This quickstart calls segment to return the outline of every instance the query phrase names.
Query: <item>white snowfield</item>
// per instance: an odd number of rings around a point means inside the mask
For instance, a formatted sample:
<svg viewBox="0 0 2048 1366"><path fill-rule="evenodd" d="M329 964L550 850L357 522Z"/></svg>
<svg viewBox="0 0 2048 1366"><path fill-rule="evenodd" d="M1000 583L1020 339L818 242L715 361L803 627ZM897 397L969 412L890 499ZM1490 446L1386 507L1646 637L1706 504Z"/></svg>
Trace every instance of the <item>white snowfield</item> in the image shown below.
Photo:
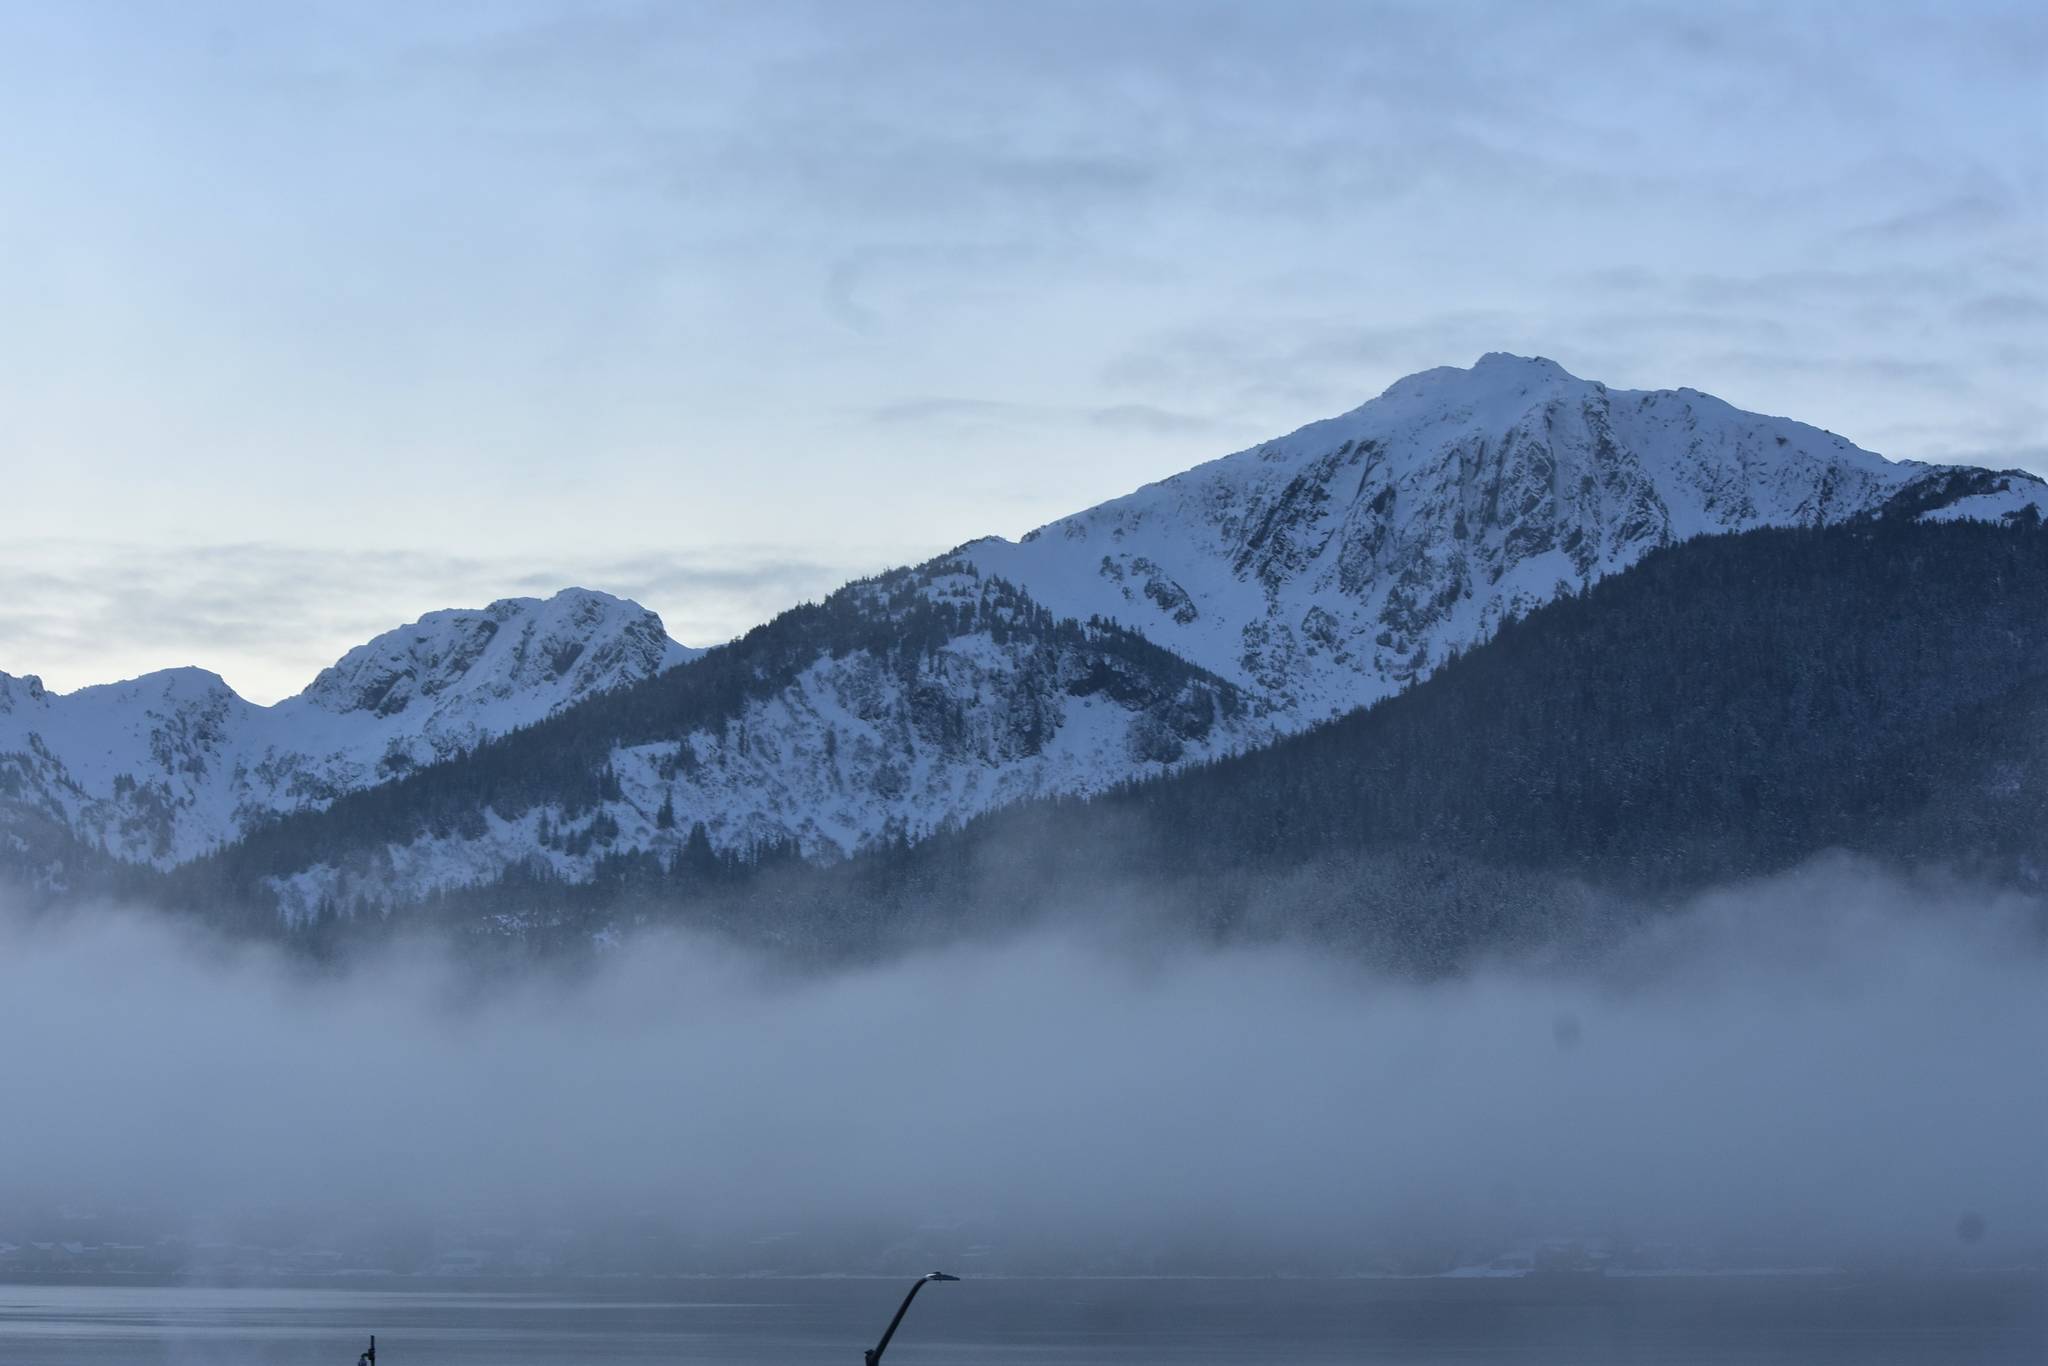
<svg viewBox="0 0 2048 1366"><path fill-rule="evenodd" d="M1183 735L1161 733L1162 708L1199 703L1214 686L1192 682L1179 700L1079 695L1029 634L962 633L927 653L909 678L862 651L821 656L788 687L687 738L614 751L620 797L573 817L549 807L509 820L486 812L481 830L385 846L353 868L312 867L274 881L285 914L306 915L322 900L387 902L493 879L520 863L583 881L605 855L647 850L667 859L699 824L721 850L789 839L823 859L926 832L1028 796L1088 792L1238 750L1394 693L1492 634L1504 619L1629 566L1657 547L1704 533L1839 522L1901 499L1924 519L2048 517L2048 487L2031 475L1889 461L1813 426L1743 412L1697 391L1618 391L1571 376L1550 361L1498 355L1405 378L1364 406L1044 527L1018 543L984 539L957 551L983 578L930 566L921 593L962 603L1004 578L1061 617L1112 619L1245 690L1250 707ZM600 593L575 591L429 616L353 650L298 696L266 709L242 701L216 676L191 668L55 697L30 678L0 677L0 802L29 803L116 857L166 866L206 853L272 813L321 805L691 659L645 608Z"/></svg>
<svg viewBox="0 0 2048 1366"><path fill-rule="evenodd" d="M238 836L252 822L275 813L325 805L342 794L442 760L589 696L671 669L701 653L670 641L657 616L636 604L590 590L571 589L547 599L505 599L478 610L438 611L354 648L295 696L265 708L240 698L219 676L198 668L173 669L61 695L46 691L36 677L0 674L0 796L38 806L91 843L125 860L168 866L194 858Z"/></svg>
<svg viewBox="0 0 2048 1366"><path fill-rule="evenodd" d="M1572 376L1550 360L1489 353L1469 369L1440 368L1408 376L1362 407L1186 472L1034 531L1018 543L984 539L960 552L984 572L1016 583L1059 615L1110 617L1269 701L1280 724L1306 724L1388 696L1493 633L1503 620L1628 566L1656 547L1702 534L1837 522L1873 510L1913 486L1941 482L1958 468L1888 460L1807 424L1748 413L1694 390L1624 391ZM1920 515L1997 521L2032 510L2048 516L2048 485L2027 473L1970 471L1979 486Z"/></svg>

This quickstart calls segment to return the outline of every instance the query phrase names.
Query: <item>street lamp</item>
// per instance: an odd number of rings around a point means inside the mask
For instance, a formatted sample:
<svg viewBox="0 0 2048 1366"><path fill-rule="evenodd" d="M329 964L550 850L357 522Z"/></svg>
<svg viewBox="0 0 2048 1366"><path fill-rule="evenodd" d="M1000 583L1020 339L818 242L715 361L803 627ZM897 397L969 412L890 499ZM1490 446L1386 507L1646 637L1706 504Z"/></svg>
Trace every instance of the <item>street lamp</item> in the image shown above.
<svg viewBox="0 0 2048 1366"><path fill-rule="evenodd" d="M885 1351L912 1302L925 1284L933 1282L954 1282L961 1278L940 1272L932 1272L921 1277L914 1283L876 1346L864 1352L864 1366L878 1366Z"/></svg>

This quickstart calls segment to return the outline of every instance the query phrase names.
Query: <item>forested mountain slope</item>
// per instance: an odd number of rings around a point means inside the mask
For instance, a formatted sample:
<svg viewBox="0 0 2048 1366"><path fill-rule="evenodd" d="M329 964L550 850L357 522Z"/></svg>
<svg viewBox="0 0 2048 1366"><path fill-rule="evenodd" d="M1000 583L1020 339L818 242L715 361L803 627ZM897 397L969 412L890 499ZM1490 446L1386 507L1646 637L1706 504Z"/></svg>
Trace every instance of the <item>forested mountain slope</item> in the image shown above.
<svg viewBox="0 0 2048 1366"><path fill-rule="evenodd" d="M832 869L619 861L573 890L529 877L437 899L426 911L454 926L564 938L640 922L697 924L807 954L867 953L943 935L1003 929L1052 913L1109 914L1133 908L1212 937L1298 935L1427 971L1448 970L1481 949L1566 936L1714 883L1768 873L1831 849L1859 851L1907 868L1946 868L2037 891L2048 877L2048 535L1980 524L1915 524L1902 518L1814 530L1770 530L1696 540L1652 553L1635 569L1539 609L1403 695L1269 747L1092 799L1030 803L913 847L889 848Z"/></svg>
<svg viewBox="0 0 2048 1366"><path fill-rule="evenodd" d="M188 899L267 907L260 913L304 920L325 904L382 909L511 874L573 884L599 877L606 865L661 866L703 856L744 864L796 854L825 859L921 837L949 822L1037 795L1105 791L1130 778L1225 754L1271 738L1234 688L1116 626L1059 621L1016 589L945 560L851 585L818 604L801 607L690 664L557 715L443 764L258 829L240 844L179 871L174 881Z"/></svg>

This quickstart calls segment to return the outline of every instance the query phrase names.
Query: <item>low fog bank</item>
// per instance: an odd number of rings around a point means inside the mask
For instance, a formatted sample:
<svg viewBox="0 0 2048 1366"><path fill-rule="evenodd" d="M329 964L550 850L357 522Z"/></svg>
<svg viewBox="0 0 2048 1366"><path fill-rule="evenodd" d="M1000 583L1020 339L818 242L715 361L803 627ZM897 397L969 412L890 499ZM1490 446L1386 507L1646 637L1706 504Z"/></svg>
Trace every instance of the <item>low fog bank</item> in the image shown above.
<svg viewBox="0 0 2048 1366"><path fill-rule="evenodd" d="M968 1269L1015 1271L1440 1269L1565 1240L1623 1250L1640 1265L1804 1261L2026 1261L2048 1248L2048 964L2038 903L1891 881L1862 865L1832 863L1712 895L1639 931L1595 965L1494 964L1452 981L1416 985L1284 948L1218 951L1069 930L946 950L830 977L798 977L704 940L644 939L586 971L488 983L418 945L329 974L141 912L0 918L0 1256L45 1239L142 1245L266 1243L292 1268L485 1269L890 1270L944 1257Z"/></svg>

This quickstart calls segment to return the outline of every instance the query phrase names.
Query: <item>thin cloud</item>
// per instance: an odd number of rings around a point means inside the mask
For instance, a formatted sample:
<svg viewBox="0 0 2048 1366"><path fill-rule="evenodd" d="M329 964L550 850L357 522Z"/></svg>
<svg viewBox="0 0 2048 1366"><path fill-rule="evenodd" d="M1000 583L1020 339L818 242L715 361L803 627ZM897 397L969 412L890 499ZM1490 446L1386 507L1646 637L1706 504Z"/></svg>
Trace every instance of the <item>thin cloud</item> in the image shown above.
<svg viewBox="0 0 2048 1366"><path fill-rule="evenodd" d="M885 425L1027 420L1039 416L1044 411L1031 405L984 399L935 397L903 400L878 406L868 413L870 420Z"/></svg>
<svg viewBox="0 0 2048 1366"><path fill-rule="evenodd" d="M1852 229L1845 235L1851 239L1862 239L1893 243L1944 239L1958 233L1970 233L2007 226L2015 217L2015 206L2004 197L1971 192L1908 208Z"/></svg>
<svg viewBox="0 0 2048 1366"><path fill-rule="evenodd" d="M1235 424L1206 416L1168 410L1143 403L1119 403L1089 406L1050 405L975 398L930 397L903 400L874 407L865 414L870 422L885 426L995 426L1032 429L1051 429L1080 426L1158 436L1210 436L1232 429Z"/></svg>
<svg viewBox="0 0 2048 1366"><path fill-rule="evenodd" d="M1229 406L1255 410L1290 409L1298 415L1293 425L1361 404L1404 373L1438 364L1467 364L1488 350L1511 349L1529 337L1526 322L1492 310L1438 314L1402 324L1372 324L1314 316L1272 317L1188 326L1156 334L1111 361L1100 376L1104 386L1139 391L1172 390L1223 394ZM1540 343L1523 349L1546 350Z"/></svg>
<svg viewBox="0 0 2048 1366"><path fill-rule="evenodd" d="M1943 392L1969 391L1975 386L1971 377L1955 366L1937 361L1886 355L1822 356L1806 353L1747 350L1727 350L1702 357L1716 367L1779 374L1845 376L1887 385L1908 385Z"/></svg>
<svg viewBox="0 0 2048 1366"><path fill-rule="evenodd" d="M1085 420L1098 427L1110 430L1140 431L1157 435L1206 435L1214 432L1224 425L1210 418L1166 410L1149 404L1125 403L1114 404L1083 410Z"/></svg>
<svg viewBox="0 0 2048 1366"><path fill-rule="evenodd" d="M2048 297L2038 292L2014 290L1981 294L1959 303L1955 311L1958 321L1977 326L2009 326L2028 330L2037 342L2048 338Z"/></svg>
<svg viewBox="0 0 2048 1366"><path fill-rule="evenodd" d="M715 556L556 557L552 559L312 550L258 542L174 550L115 543L31 541L0 549L0 670L39 674L60 691L159 668L196 665L217 671L252 699L266 702L295 691L349 647L431 610L484 604L502 596L548 596L566 587L592 587L633 599L660 612L671 635L698 646L719 643L801 601L822 595L885 561L837 563L785 556L767 548Z"/></svg>

